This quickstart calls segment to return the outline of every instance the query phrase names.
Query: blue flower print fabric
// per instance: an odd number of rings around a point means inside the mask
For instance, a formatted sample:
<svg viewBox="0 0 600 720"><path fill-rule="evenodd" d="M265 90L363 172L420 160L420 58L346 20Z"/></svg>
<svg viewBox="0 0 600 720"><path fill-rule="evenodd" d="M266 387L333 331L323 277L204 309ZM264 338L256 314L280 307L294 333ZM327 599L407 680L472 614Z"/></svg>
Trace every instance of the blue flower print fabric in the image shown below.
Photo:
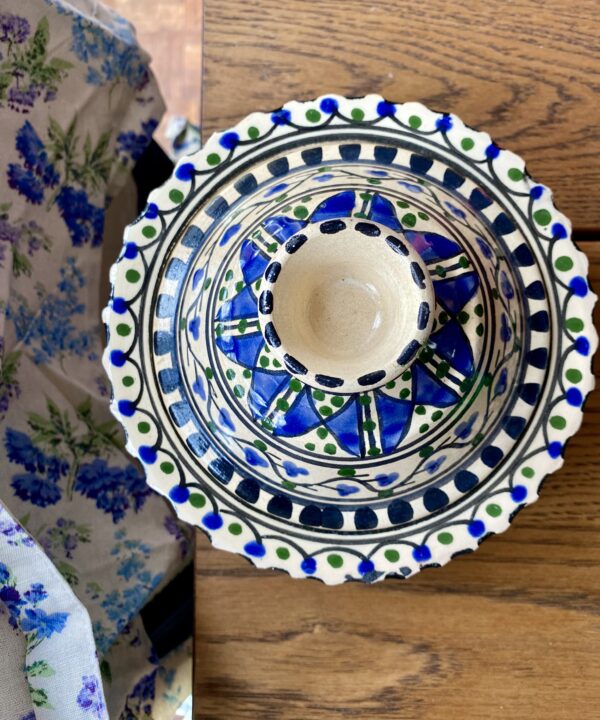
<svg viewBox="0 0 600 720"><path fill-rule="evenodd" d="M36 719L103 718L118 720L171 718L191 688L169 658L159 663L138 614L152 595L168 583L191 558L191 537L162 499L150 491L138 464L125 452L123 436L108 407L108 386L100 361L103 338L100 322L101 293L108 280L99 273L113 261L116 250L107 248L106 217L152 137L164 108L149 66L149 56L139 47L131 25L94 0L3 0L0 9L0 403L0 642L22 643L25 658L20 683L0 684L0 720L19 720L33 712ZM21 685L28 691L26 698L13 697ZM180 654L176 662L187 664L189 657Z"/></svg>
<svg viewBox="0 0 600 720"><path fill-rule="evenodd" d="M25 641L24 673L37 720L57 717L55 710L58 705L64 715L74 719L95 718L102 720L108 718L89 615L49 559L23 528L4 508L0 508L0 599L8 616L8 627L20 632Z"/></svg>

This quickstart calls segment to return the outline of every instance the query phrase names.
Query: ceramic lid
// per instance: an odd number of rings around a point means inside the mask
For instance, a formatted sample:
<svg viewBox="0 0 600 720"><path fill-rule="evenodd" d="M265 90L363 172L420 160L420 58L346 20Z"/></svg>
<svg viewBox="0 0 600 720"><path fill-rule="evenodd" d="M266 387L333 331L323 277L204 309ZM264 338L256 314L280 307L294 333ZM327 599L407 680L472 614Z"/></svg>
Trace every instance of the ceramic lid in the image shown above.
<svg viewBox="0 0 600 720"><path fill-rule="evenodd" d="M312 102L292 102L272 113L253 113L228 132L214 134L200 152L178 163L172 179L151 194L145 213L126 230L123 249L111 272L112 298L104 314L109 342L103 359L114 390L112 409L127 431L129 450L143 462L150 485L170 498L181 518L206 530L216 546L243 554L260 567L277 567L296 577L315 576L331 584L356 579L371 582L392 574L406 578L424 566L445 564L454 555L475 549L485 536L505 530L516 511L533 501L545 475L561 466L564 444L580 425L583 402L593 386L591 358L598 342L590 318L595 298L587 284L587 260L570 240L571 224L553 205L550 190L530 179L522 160L451 115L432 112L419 103L394 104L374 95L356 99L328 96Z"/></svg>

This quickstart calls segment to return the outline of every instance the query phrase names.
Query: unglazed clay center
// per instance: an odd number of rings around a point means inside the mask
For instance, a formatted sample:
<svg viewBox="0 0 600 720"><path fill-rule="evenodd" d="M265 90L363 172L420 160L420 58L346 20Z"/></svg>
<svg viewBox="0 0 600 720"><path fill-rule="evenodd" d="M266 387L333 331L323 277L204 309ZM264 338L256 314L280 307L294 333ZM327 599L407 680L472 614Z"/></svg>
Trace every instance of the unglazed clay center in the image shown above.
<svg viewBox="0 0 600 720"><path fill-rule="evenodd" d="M434 295L429 275L418 254L406 243L384 226L356 219L334 219L315 224L287 240L265 271L263 289L259 298L259 317L266 340L274 333L273 350L287 368L310 385L345 393L376 387L394 379L412 362L428 336L433 321Z"/></svg>

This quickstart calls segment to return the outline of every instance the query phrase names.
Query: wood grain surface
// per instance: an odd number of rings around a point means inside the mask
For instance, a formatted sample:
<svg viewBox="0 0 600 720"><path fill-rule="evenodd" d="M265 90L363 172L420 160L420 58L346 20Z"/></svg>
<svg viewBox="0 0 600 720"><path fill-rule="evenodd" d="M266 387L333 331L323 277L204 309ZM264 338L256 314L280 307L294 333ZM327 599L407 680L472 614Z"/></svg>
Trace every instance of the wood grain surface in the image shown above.
<svg viewBox="0 0 600 720"><path fill-rule="evenodd" d="M532 0L452 2L445 0L381 0L373 3L362 0L205 0L203 123L205 132L227 128L251 111L275 108L290 99L307 99L330 91L355 96L376 92L396 101L419 100L437 110L452 110L467 123L490 133L499 144L523 155L533 176L553 189L559 206L578 228L600 228L600 115L598 93L600 86L600 3L596 0Z"/></svg>
<svg viewBox="0 0 600 720"><path fill-rule="evenodd" d="M598 720L600 703L600 392L589 398L582 428L567 448L565 467L546 481L540 501L520 514L506 533L485 542L478 552L404 582L392 579L371 587L353 584L330 588L310 580L296 581L273 571L258 571L240 557L214 550L200 532L197 538L195 719L200 720L315 720L359 717L368 720L572 720ZM328 91L359 95L375 91L395 100L418 99L436 109L451 109L472 125L488 131L499 143L525 155L531 173L554 190L557 203L587 240L580 245L590 256L592 284L600 286L600 203L600 128L597 93L600 86L600 4L594 0L569 0L451 3L442 0L365 3L359 0L261 0L205 0L203 124L206 133L229 126L253 110L273 108L291 98L308 98Z"/></svg>
<svg viewBox="0 0 600 720"><path fill-rule="evenodd" d="M600 394L597 390L589 398L582 428L567 447L565 467L547 479L539 501L519 514L507 532L486 541L475 553L455 560L443 568L425 571L407 581L390 579L374 586L348 584L331 588L310 580L295 580L274 571L256 570L243 558L212 549L203 534L197 534L195 719L200 720L317 720L355 716L372 720L507 720L598 720L600 702ZM580 243L591 260L591 283L600 288L600 241Z"/></svg>

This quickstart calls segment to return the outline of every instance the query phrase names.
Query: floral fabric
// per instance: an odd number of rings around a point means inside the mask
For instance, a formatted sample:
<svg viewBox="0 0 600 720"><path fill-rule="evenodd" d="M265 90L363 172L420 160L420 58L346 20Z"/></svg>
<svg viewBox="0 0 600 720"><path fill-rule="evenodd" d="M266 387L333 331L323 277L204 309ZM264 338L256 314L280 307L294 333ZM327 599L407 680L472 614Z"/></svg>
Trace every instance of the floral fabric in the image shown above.
<svg viewBox="0 0 600 720"><path fill-rule="evenodd" d="M138 614L151 595L167 583L190 558L190 532L178 524L162 499L150 492L141 471L125 451L123 435L108 410L108 387L101 365L100 295L108 280L100 275L110 239L105 237L106 214L150 140L164 108L145 54L138 46L130 24L92 0L35 0L27 3L5 0L0 8L0 278L0 546L0 638L19 638L26 647L25 677L35 718L170 718L188 690L184 681L175 691L176 668L157 661ZM156 715L158 705L171 706L170 715ZM0 709L10 706L0 694Z"/></svg>
<svg viewBox="0 0 600 720"><path fill-rule="evenodd" d="M91 717L104 720L107 716L98 663L94 650L94 643L89 616L54 566L19 523L4 509L0 508L0 597L8 616L8 625L21 633L25 641L25 659L24 672L36 719L63 717L82 718ZM51 699L61 704L58 716ZM59 679L60 696L57 697L56 675ZM78 653L73 652L73 648L80 648Z"/></svg>

